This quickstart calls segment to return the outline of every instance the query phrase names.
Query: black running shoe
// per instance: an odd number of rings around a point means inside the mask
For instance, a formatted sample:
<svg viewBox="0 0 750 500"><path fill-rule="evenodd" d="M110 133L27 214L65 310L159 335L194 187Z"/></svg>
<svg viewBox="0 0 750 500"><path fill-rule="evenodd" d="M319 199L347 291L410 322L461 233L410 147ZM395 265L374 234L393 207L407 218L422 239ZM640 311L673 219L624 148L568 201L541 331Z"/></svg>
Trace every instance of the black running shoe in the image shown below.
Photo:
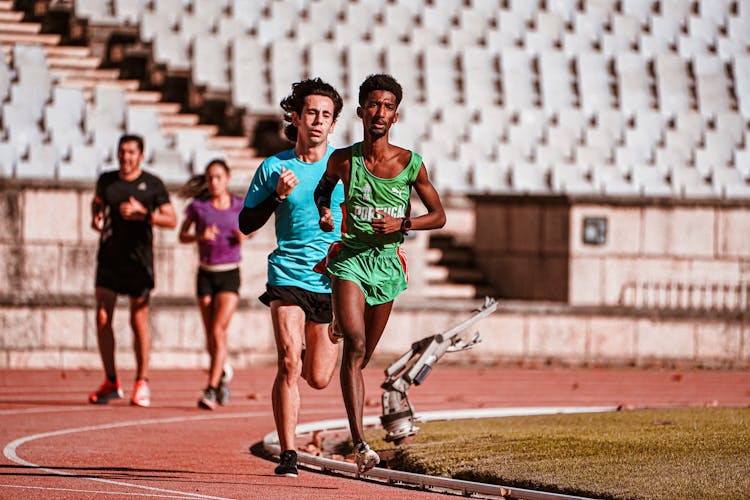
<svg viewBox="0 0 750 500"><path fill-rule="evenodd" d="M281 453L279 465L275 469L275 474L277 475L289 477L298 477L297 460L297 453L293 450L287 450Z"/></svg>
<svg viewBox="0 0 750 500"><path fill-rule="evenodd" d="M209 410L215 410L218 405L218 399L219 395L217 390L215 388L208 386L205 390L202 397L198 402L198 407Z"/></svg>
<svg viewBox="0 0 750 500"><path fill-rule="evenodd" d="M229 403L231 392L227 384L222 380L219 386L218 391L217 400L220 405L226 405Z"/></svg>

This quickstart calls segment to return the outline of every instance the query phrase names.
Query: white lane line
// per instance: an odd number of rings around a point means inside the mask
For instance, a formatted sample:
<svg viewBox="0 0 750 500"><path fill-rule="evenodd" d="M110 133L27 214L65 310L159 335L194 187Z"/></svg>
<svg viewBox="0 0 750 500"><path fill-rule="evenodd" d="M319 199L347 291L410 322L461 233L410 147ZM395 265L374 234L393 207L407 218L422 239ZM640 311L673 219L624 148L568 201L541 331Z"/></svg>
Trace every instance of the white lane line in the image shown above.
<svg viewBox="0 0 750 500"><path fill-rule="evenodd" d="M268 411L261 412L251 412L215 415L207 415L184 417L174 417L155 419L147 419L94 425L35 434L19 438L7 444L3 451L4 456L15 463L61 476L72 477L121 486L143 489L167 494L180 495L179 498L198 498L216 500L230 500L224 498L165 489L143 485L111 480L73 473L52 468L43 467L20 458L17 453L18 448L22 445L31 441L64 435L85 432L105 430L141 425L155 425L196 421L241 418L266 417L272 414ZM330 410L309 410L305 413L330 413Z"/></svg>
<svg viewBox="0 0 750 500"><path fill-rule="evenodd" d="M175 495L180 495L180 498L199 498L217 500L228 500L220 497L196 494L112 480L83 475L41 466L25 460L18 456L17 451L20 446L31 441L76 433L107 430L132 426L178 423L206 420L240 418L269 416L269 411L261 412L240 413L220 415L163 418L159 419L147 419L104 424L65 429L26 436L15 440L6 445L3 451L4 456L15 463L61 476L74 477L109 484L134 488L138 488L161 493Z"/></svg>
<svg viewBox="0 0 750 500"><path fill-rule="evenodd" d="M9 415L43 413L52 413L80 411L87 411L96 408L97 411L104 410L110 410L114 408L110 407L105 407L103 408L99 405L96 406L88 404L75 407L65 407L63 408L50 406L48 407L28 408L22 409L14 409L0 410L0 416Z"/></svg>
<svg viewBox="0 0 750 500"><path fill-rule="evenodd" d="M33 490L56 491L77 493L100 494L104 493L100 490L86 490L82 489L60 488L30 486L20 485L0 484L0 488L11 488ZM139 493L112 491L107 491L106 495L135 496L139 497L162 498L171 498L184 499L188 497L182 496L163 495L144 493Z"/></svg>

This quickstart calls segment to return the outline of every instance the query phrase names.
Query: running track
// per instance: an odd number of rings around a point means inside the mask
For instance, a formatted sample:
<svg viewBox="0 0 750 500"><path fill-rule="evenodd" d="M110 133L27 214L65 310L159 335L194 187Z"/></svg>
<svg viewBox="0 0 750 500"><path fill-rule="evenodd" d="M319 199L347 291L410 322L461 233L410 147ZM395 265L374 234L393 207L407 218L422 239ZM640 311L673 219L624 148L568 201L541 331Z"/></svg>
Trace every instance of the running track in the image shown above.
<svg viewBox="0 0 750 500"><path fill-rule="evenodd" d="M193 370L153 371L152 376L153 407L146 409L129 407L126 399L103 406L86 405L86 395L100 383L99 371L28 371L0 370L0 445L5 449L0 463L0 498L56 498L67 499L94 498L232 498L295 499L352 498L389 499L442 497L438 494L395 488L380 484L302 470L298 479L274 477L273 463L248 451L274 428L269 396L274 370L268 367L237 371L231 385L233 393L231 404L212 413L195 407L206 374ZM567 406L624 405L629 406L750 405L750 373L739 371L675 371L458 368L439 365L421 387L413 387L409 394L416 411L522 406ZM345 417L337 380L322 392L303 387L300 423ZM366 369L368 414L379 414L379 385L383 380L381 367ZM131 372L124 372L125 392L129 396Z"/></svg>

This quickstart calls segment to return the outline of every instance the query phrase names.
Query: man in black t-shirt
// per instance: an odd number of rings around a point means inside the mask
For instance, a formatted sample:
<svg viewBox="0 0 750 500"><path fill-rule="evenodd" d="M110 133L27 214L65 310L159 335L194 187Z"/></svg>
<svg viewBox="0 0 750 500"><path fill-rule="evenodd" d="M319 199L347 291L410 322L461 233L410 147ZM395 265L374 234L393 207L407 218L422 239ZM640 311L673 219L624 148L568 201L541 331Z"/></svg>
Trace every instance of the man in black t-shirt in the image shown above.
<svg viewBox="0 0 750 500"><path fill-rule="evenodd" d="M124 397L116 371L114 349L115 344L112 320L118 293L130 296L130 323L133 330L137 370L135 386L130 404L141 406L150 406L150 391L148 385L148 359L150 351L150 332L148 324L149 296L155 284L153 264L153 227L176 228L177 220L165 186L159 178L142 170L143 152L143 139L136 135L123 135L118 144L119 170L103 173L98 179L92 206L92 228L101 234L97 259L96 282L96 320L99 349L107 378L99 389L88 397L91 403L103 404L112 399Z"/></svg>

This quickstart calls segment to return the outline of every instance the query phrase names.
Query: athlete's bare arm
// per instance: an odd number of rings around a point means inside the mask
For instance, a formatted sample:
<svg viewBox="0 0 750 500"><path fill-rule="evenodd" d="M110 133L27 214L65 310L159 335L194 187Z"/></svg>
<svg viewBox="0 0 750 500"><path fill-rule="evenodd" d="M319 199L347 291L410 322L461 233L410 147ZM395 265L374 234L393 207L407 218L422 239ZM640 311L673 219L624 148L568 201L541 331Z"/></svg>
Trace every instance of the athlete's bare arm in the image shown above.
<svg viewBox="0 0 750 500"><path fill-rule="evenodd" d="M414 188L423 204L427 210L427 214L422 215L411 219L412 227L413 230L425 230L441 228L446 224L446 217L444 209L438 193L429 178L424 162L421 166L414 184Z"/></svg>
<svg viewBox="0 0 750 500"><path fill-rule="evenodd" d="M350 172L351 152L351 147L337 150L332 153L328 160L326 170L318 186L315 191L315 202L318 208L320 214L319 225L321 229L326 232L331 232L334 228L334 223L330 205L330 200L333 189L340 179L344 184L345 193L348 189Z"/></svg>
<svg viewBox="0 0 750 500"><path fill-rule="evenodd" d="M102 231L102 225L104 217L104 205L102 199L97 195L95 195L92 201L91 206L91 213L92 217L91 222L91 226L95 231L100 232Z"/></svg>
<svg viewBox="0 0 750 500"><path fill-rule="evenodd" d="M172 203L168 202L159 206L151 213L150 220L152 225L164 228L173 229L177 227L177 219Z"/></svg>

